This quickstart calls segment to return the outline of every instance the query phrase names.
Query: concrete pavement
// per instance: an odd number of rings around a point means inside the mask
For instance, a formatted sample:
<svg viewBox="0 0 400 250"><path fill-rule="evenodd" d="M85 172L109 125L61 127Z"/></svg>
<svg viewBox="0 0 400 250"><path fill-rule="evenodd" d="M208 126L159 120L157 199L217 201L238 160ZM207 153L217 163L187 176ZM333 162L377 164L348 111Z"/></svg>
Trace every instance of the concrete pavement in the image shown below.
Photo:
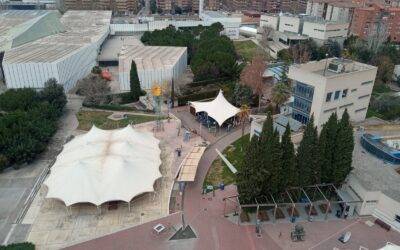
<svg viewBox="0 0 400 250"><path fill-rule="evenodd" d="M18 220L22 217L29 202L28 198L30 197L33 187L44 170L50 166L61 149L65 141L78 126L78 122L75 115L82 105L82 99L75 97L70 97L68 101L64 115L60 118L60 127L57 132L53 137L45 152L41 155L32 163L24 166L20 166L20 169L8 169L0 174L0 244L9 244L13 242L18 242L26 240L26 236L30 229L30 225L22 224Z"/></svg>

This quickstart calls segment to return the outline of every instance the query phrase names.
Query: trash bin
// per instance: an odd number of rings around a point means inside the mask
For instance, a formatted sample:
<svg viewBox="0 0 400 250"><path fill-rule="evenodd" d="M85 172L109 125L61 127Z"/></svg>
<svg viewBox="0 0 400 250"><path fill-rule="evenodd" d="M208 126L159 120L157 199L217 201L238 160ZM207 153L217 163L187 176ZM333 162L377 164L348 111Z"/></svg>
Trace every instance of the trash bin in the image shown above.
<svg viewBox="0 0 400 250"><path fill-rule="evenodd" d="M294 216L292 217L291 218L291 223L295 223L296 219L296 217Z"/></svg>
<svg viewBox="0 0 400 250"><path fill-rule="evenodd" d="M219 187L221 189L219 190L224 190L224 183L220 183Z"/></svg>

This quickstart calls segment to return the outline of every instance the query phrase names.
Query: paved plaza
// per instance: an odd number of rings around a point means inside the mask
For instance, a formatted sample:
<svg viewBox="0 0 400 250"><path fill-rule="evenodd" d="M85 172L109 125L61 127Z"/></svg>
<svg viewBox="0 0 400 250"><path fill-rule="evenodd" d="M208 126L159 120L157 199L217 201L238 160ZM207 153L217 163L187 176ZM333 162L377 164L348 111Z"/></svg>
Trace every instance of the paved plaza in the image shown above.
<svg viewBox="0 0 400 250"><path fill-rule="evenodd" d="M34 243L38 249L57 249L98 237L163 217L169 215L169 201L173 183L180 164L184 157L194 145L201 142L200 137L195 137L187 142L183 141L182 132L178 137L178 129L180 126L180 122L173 118L169 123L164 121L164 130L153 132L156 137L161 141L160 146L162 153L161 157L163 162L160 168L163 177L156 182L155 187L156 192L143 195L135 198L131 203L131 211L129 211L127 203L119 202L117 209L109 209L105 203L101 208L101 213L97 210L95 206L90 204L74 204L69 212L66 207L62 202L51 199L45 199L46 191L44 185L40 190L24 219L23 224L32 224L27 240ZM142 131L152 131L155 126L154 122L135 125L135 129ZM182 156L178 157L175 151L177 145L182 146Z"/></svg>

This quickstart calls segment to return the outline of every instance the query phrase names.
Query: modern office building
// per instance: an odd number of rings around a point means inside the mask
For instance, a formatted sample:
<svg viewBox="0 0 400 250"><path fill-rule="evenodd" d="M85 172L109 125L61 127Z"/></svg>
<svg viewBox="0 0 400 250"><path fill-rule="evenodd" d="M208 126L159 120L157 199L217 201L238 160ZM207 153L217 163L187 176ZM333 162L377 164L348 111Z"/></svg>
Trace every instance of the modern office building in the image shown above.
<svg viewBox="0 0 400 250"><path fill-rule="evenodd" d="M7 88L19 88L30 87L39 89L44 87L44 83L50 78L55 78L59 83L63 85L66 91L70 90L75 84L80 79L87 75L96 64L99 51L102 44L109 34L110 27L111 11L69 11L64 14L60 20L66 31L39 39L11 49L5 52L3 62L3 66L5 81Z"/></svg>
<svg viewBox="0 0 400 250"><path fill-rule="evenodd" d="M373 87L377 71L377 67L345 59L330 58L324 60L311 62L303 64L292 65L289 69L288 77L293 81L294 93L293 91L294 100L292 104L293 111L292 116L296 120L306 124L312 115L314 115L315 124L320 128L327 121L331 114L336 112L340 118L346 108L347 109L351 120L357 122L362 121L365 119Z"/></svg>

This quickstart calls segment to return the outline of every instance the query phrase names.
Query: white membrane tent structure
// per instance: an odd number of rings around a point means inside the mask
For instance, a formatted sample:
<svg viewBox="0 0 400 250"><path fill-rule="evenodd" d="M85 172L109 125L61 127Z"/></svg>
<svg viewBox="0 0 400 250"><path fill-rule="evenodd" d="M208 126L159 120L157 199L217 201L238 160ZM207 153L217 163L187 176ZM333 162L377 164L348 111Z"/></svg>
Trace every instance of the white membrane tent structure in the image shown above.
<svg viewBox="0 0 400 250"><path fill-rule="evenodd" d="M211 101L205 102L199 102L197 101L193 102L189 102L190 106L194 108L196 114L200 112L205 112L208 116L212 118L217 122L220 127L223 123L230 118L236 116L240 111L240 109L234 106L226 100L223 94L222 90L220 90L219 93L215 99Z"/></svg>
<svg viewBox="0 0 400 250"><path fill-rule="evenodd" d="M51 198L63 201L67 207L79 203L91 203L98 207L104 203L112 201L124 201L128 203L130 208L130 202L134 197L145 193L154 191L154 182L162 176L159 170L161 164L159 142L151 133L136 131L129 125L123 129L115 130L102 130L93 126L91 130L87 133L79 136L65 145L63 150L58 156L49 176L44 183L48 190L46 198Z"/></svg>

